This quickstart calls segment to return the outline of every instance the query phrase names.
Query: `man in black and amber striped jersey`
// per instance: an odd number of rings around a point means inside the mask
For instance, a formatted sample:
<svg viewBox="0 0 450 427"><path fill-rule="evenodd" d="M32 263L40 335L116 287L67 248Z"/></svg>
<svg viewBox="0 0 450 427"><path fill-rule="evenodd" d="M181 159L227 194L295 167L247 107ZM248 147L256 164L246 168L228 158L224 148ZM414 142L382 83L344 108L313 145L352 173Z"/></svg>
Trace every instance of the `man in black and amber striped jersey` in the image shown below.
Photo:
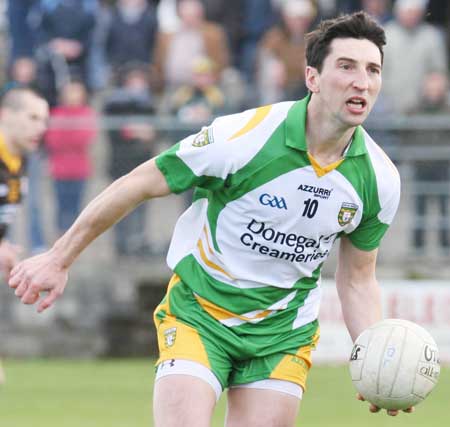
<svg viewBox="0 0 450 427"><path fill-rule="evenodd" d="M36 149L42 136L46 129L49 113L49 108L47 102L33 90L26 88L16 87L5 92L0 101L0 271L7 280L9 273L18 259L18 248L7 240L8 228L15 218L17 209L26 187L24 177L26 154ZM3 373L0 365L0 384L3 380Z"/></svg>

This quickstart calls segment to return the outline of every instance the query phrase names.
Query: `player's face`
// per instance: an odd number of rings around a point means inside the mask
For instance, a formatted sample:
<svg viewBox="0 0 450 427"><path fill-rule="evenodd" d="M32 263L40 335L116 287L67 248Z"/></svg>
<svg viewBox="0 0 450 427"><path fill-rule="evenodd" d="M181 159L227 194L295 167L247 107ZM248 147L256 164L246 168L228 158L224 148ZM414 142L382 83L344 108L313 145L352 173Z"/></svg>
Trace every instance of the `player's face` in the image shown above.
<svg viewBox="0 0 450 427"><path fill-rule="evenodd" d="M7 116L5 119L8 127L8 131L14 144L14 147L18 153L29 152L34 151L37 147L47 127L48 122L49 110L47 102L40 98L30 94L24 98L22 108L16 111L10 110L6 112Z"/></svg>
<svg viewBox="0 0 450 427"><path fill-rule="evenodd" d="M319 97L324 112L343 126L356 126L360 124L366 119L374 104L381 88L381 54L377 46L367 39L360 39L346 38L344 39L334 39L330 46L330 52L324 61L321 73L317 73L314 81L313 90Z"/></svg>

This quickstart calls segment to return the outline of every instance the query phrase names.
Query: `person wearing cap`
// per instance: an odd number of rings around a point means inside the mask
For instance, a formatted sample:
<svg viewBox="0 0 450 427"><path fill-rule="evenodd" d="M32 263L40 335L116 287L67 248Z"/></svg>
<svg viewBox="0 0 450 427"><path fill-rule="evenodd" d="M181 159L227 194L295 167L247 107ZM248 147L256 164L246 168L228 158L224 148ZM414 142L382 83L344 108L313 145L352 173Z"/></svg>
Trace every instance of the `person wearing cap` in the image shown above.
<svg viewBox="0 0 450 427"><path fill-rule="evenodd" d="M216 66L214 62L208 57L199 57L193 60L191 82L180 87L170 94L167 107L170 113L174 115L180 120L186 123L195 123L199 124L208 122L218 115L225 113L226 105L226 98L224 94L217 83Z"/></svg>
<svg viewBox="0 0 450 427"><path fill-rule="evenodd" d="M284 100L302 98L306 93L305 78L305 35L309 30L316 15L316 9L310 0L288 0L281 6L281 23L267 32L259 46L257 74L259 98L261 104L267 104Z"/></svg>

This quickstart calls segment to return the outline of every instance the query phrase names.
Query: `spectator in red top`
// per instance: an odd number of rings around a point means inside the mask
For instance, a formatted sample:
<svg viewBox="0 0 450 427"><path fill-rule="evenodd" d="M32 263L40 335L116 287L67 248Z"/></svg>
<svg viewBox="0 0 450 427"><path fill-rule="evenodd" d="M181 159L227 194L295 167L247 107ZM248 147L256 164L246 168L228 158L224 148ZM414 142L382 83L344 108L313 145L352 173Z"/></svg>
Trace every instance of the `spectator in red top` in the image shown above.
<svg viewBox="0 0 450 427"><path fill-rule="evenodd" d="M94 110L87 104L87 92L85 86L80 82L71 82L62 87L60 98L60 104L51 110L50 128L45 137L51 175L54 180L57 206L57 225L58 233L61 234L68 229L79 213L87 180L91 174L92 168L90 158L89 149L96 137L96 123Z"/></svg>

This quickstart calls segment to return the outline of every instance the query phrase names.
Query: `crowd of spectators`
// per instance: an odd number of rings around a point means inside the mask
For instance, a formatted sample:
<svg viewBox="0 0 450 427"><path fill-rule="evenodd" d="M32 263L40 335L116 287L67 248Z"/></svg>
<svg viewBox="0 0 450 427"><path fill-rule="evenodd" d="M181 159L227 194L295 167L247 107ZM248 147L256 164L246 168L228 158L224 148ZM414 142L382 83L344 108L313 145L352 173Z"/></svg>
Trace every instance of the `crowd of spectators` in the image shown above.
<svg viewBox="0 0 450 427"><path fill-rule="evenodd" d="M8 84L31 85L43 93L53 108L52 117L86 118L88 126L84 133L79 130L70 138L59 128L50 131L44 145L55 181L56 195L61 207L57 221L58 232L64 231L81 206L84 183L89 174L87 149L96 134L95 113L88 105L94 98L98 113L113 115L170 115L183 122L200 126L218 115L273 102L298 99L306 94L304 83L304 35L321 19L363 9L385 26L388 40L383 70L384 86L375 113L411 114L419 112L448 111L449 3L434 0L42 0L8 0L9 56L6 73ZM110 143L109 175L113 180L153 154L156 132L149 124L129 123L125 127L108 131L106 136ZM146 216L144 208L116 228L117 251L121 254L140 252L149 245L141 238ZM55 167L55 155L65 158L74 150L80 153L74 158L81 166L69 176L60 175L67 169ZM432 180L450 178L441 174L438 178L430 172L441 168L416 164L416 174L419 179ZM42 165L42 151L30 159L30 166L35 165L35 178L29 181L38 181L39 169ZM419 251L424 245L423 229L417 227L412 243ZM420 194L414 203L418 216L425 213L426 199ZM444 224L441 234L441 245L449 250L448 226ZM45 245L34 226L34 248ZM447 216L448 197L440 197L442 215ZM79 98L77 106L67 101L67 96L78 92ZM69 188L72 200L69 204L62 193ZM71 207L72 213L64 212L63 205ZM31 210L38 216L38 206Z"/></svg>
<svg viewBox="0 0 450 427"><path fill-rule="evenodd" d="M47 97L53 106L58 103L58 93L67 81L75 79L84 83L91 95L114 87L123 67L128 68L133 64L140 68L147 66L149 88L155 101L163 99L167 94L192 83L195 78L194 63L204 60L211 62L217 85L229 94L237 78L243 83L230 97L233 101L230 110L302 96L305 92L303 81L304 57L304 36L320 19L355 10L364 9L386 26L388 37L384 75L386 102L395 112L404 113L417 109L421 90L428 73L447 71L447 16L450 12L447 2L427 0L102 0L8 0L8 8L10 48L8 66L8 77L21 81L32 81ZM397 80L402 81L411 88L406 95ZM154 107L158 113L159 102ZM246 88L244 95L240 88Z"/></svg>

